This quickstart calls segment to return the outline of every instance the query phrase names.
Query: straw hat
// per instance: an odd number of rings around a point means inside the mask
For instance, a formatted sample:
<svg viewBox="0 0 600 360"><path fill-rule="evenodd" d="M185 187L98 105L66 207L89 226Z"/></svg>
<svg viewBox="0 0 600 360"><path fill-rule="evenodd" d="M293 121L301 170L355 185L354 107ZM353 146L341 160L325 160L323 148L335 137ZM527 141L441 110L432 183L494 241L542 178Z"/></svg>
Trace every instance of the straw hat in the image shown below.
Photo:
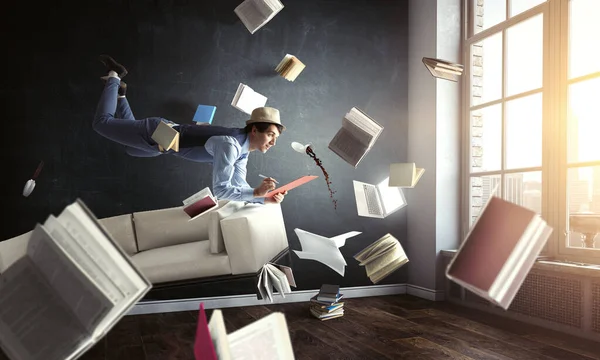
<svg viewBox="0 0 600 360"><path fill-rule="evenodd" d="M260 107L253 110L251 114L251 118L246 121L246 125L262 122L267 123L277 124L282 126L284 131L286 129L284 125L281 124L279 110L271 107Z"/></svg>

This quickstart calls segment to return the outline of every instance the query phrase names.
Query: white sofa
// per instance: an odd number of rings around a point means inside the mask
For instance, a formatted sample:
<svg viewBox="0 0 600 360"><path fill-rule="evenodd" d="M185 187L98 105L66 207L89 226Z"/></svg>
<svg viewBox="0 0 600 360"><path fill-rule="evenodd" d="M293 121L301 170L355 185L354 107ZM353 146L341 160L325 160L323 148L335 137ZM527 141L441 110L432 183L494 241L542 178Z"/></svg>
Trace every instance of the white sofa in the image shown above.
<svg viewBox="0 0 600 360"><path fill-rule="evenodd" d="M188 217L180 207L126 214L99 220L133 261L154 285L171 283L225 275L254 274L265 264L283 252L287 251L288 243L280 205L245 204L241 202L220 201L218 209L192 221ZM25 253L30 232L22 235L0 242L0 273Z"/></svg>

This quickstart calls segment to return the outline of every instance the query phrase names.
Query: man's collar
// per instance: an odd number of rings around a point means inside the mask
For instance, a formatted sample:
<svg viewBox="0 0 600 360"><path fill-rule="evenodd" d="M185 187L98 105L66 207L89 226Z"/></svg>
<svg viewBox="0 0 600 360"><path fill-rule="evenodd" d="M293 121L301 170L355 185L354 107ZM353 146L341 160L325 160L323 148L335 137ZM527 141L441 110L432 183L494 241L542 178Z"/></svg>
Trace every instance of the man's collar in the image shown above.
<svg viewBox="0 0 600 360"><path fill-rule="evenodd" d="M246 134L246 138L243 144L242 143L241 152L243 154L249 153L249 142L250 144L249 137L250 139L249 134Z"/></svg>

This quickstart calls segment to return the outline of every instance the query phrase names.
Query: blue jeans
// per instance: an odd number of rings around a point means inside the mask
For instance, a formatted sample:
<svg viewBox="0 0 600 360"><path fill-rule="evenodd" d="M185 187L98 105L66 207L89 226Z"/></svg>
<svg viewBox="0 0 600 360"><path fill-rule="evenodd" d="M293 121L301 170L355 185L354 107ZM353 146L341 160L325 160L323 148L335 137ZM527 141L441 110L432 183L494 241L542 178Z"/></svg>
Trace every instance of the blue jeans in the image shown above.
<svg viewBox="0 0 600 360"><path fill-rule="evenodd" d="M171 121L158 117L153 117L136 120L126 98L117 98L120 82L118 78L109 77L106 83L100 98L92 126L95 131L106 138L125 146L125 150L129 155L139 157L153 157L164 154L170 154L197 162L212 162L212 156L202 147L193 147L181 149L178 153L171 149L164 152L160 152L157 144L151 137L160 121L178 126L198 126L196 125L179 125Z"/></svg>

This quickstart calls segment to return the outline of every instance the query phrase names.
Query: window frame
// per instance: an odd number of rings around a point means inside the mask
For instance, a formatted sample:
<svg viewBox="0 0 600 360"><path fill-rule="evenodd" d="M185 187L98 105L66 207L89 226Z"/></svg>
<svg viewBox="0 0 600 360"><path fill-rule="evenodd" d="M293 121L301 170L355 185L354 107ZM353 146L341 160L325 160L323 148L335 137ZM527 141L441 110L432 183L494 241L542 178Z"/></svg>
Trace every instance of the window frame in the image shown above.
<svg viewBox="0 0 600 360"><path fill-rule="evenodd" d="M461 242L469 232L471 219L471 178L488 175L500 175L502 179L500 193L504 198L506 174L536 171L542 171L542 217L554 229L542 254L564 260L592 263L600 263L600 250L568 247L566 230L567 224L567 170L569 166L567 162L567 101L568 85L574 81L568 81L568 36L569 0L548 0L510 18L510 0L506 0L506 20L489 28L482 30L475 34L475 18L476 0L465 0L463 4L464 19L462 34L462 59L464 66L462 86L462 140L462 160L461 171L462 175L461 188ZM507 29L517 24L539 15L543 15L543 64L542 87L516 95L505 96L506 72ZM505 140L506 125L505 106L508 101L541 92L542 96L542 160L541 167L510 169L505 168L506 145ZM471 128L471 110L490 106L494 104L502 104L502 167L497 171L471 172L472 166L471 151L472 147ZM500 99L472 106L472 60L471 51L472 45L500 32L502 35L502 94ZM590 163L581 163L577 165L587 165ZM591 77L585 76L578 79Z"/></svg>

